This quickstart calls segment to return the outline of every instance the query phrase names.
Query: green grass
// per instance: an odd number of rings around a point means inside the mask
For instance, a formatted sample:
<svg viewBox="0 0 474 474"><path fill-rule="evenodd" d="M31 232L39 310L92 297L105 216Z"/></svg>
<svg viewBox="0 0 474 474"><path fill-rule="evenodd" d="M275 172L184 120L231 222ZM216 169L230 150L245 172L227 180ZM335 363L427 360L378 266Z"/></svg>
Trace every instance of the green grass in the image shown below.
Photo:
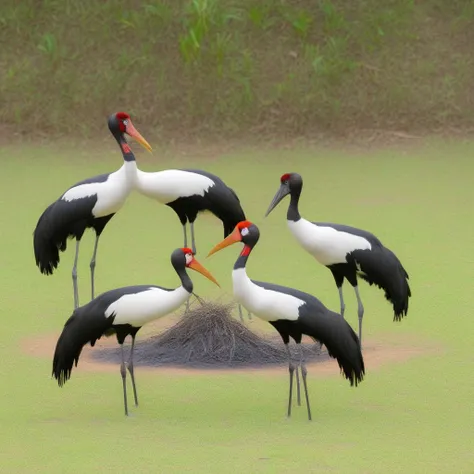
<svg viewBox="0 0 474 474"><path fill-rule="evenodd" d="M155 170L172 166L202 167L219 175L238 192L249 218L261 227L261 240L248 266L250 276L294 286L318 295L331 308L338 309L338 296L329 272L312 261L294 242L286 226L283 205L264 221L263 215L284 172L299 171L305 180L300 212L307 218L347 223L371 230L396 252L410 273L413 296L408 317L399 325L392 322L391 309L380 292L363 284L361 291L366 307L365 334L368 339L394 337L438 346L438 352L401 363L393 362L374 371L369 364L365 381L354 390L340 377L309 376L314 422L307 422L304 408L295 408L292 420L286 420L287 370L275 375L242 374L150 375L136 369L141 405L128 420L122 414L120 371L103 374L75 370L69 383L61 390L50 377L51 359L26 356L19 347L24 338L59 332L72 307L71 269L73 248L63 255L58 273L46 278L34 266L31 234L41 211L67 187L81 178L120 167L120 154L111 144L101 151L39 147L6 147L1 149L2 255L1 277L3 322L0 349L2 389L0 393L0 444L2 471L15 473L138 472L317 472L380 473L473 472L473 342L472 243L474 239L472 183L474 143L447 144L435 142L416 150L389 149L375 153L353 153L325 149L231 153L211 160L137 154L142 169ZM97 274L98 291L138 282L177 285L169 264L169 252L182 243L180 224L172 211L135 194L105 230L99 251ZM219 222L202 216L196 225L199 260L222 282L222 292L197 275L193 278L199 295L231 298L230 270L238 249L230 248L207 260L203 256L223 236ZM81 300L86 301L89 288L88 263L93 244L90 234L82 243L79 276ZM356 307L353 293L347 290L347 320L356 325Z"/></svg>
<svg viewBox="0 0 474 474"><path fill-rule="evenodd" d="M347 127L429 129L443 125L469 127L474 123L472 85L474 66L472 55L474 7L464 0L419 2L400 0L354 2L350 0L300 0L296 2L271 0L193 0L97 1L47 0L3 0L0 15L0 94L2 98L0 121L24 132L91 135L97 123L111 110L122 108L142 118L168 138L192 134L286 133L297 136L317 130L345 131Z"/></svg>

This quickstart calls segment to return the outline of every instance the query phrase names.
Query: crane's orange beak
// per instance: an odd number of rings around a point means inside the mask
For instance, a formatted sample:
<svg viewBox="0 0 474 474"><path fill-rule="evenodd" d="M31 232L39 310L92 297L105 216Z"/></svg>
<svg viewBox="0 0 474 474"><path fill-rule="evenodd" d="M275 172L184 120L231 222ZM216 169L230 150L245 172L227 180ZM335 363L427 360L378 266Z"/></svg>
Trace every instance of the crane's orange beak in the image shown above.
<svg viewBox="0 0 474 474"><path fill-rule="evenodd" d="M146 149L150 152L152 151L152 147L151 146L145 139L136 129L130 119L129 118L126 128L125 132L139 143Z"/></svg>
<svg viewBox="0 0 474 474"><path fill-rule="evenodd" d="M233 232L226 237L223 241L214 246L211 250L208 255L208 257L216 252L237 242L241 242L242 240L240 229L236 226Z"/></svg>
<svg viewBox="0 0 474 474"><path fill-rule="evenodd" d="M220 287L219 283L217 281L210 272L206 269L194 258L188 266L190 268L200 273L214 283L219 287Z"/></svg>

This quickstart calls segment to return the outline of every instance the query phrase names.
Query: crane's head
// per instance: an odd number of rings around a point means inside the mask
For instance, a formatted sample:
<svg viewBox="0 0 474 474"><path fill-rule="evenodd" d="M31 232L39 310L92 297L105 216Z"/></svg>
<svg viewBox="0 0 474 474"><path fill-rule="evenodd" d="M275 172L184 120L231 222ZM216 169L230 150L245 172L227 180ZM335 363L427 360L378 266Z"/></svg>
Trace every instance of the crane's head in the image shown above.
<svg viewBox="0 0 474 474"><path fill-rule="evenodd" d="M242 254L244 255L248 255L250 251L258 242L260 234L257 226L249 221L242 221L237 224L232 233L228 235L225 239L211 249L208 255L209 256L224 248L237 242L241 242L245 245Z"/></svg>
<svg viewBox="0 0 474 474"><path fill-rule="evenodd" d="M146 149L151 152L152 148L149 144L136 129L133 124L130 117L127 113L123 112L118 112L111 115L108 119L108 124L110 132L117 138L122 137L126 134L131 137L139 143Z"/></svg>
<svg viewBox="0 0 474 474"><path fill-rule="evenodd" d="M279 203L283 198L290 194L299 196L301 192L303 180L302 182L302 176L297 173L286 173L281 176L280 181L280 187L274 197L265 215L266 218L271 212Z"/></svg>
<svg viewBox="0 0 474 474"><path fill-rule="evenodd" d="M186 268L189 268L198 272L220 287L219 283L217 281L210 272L201 265L195 258L194 254L191 249L187 248L179 248L172 252L171 258L171 262L175 269L178 270Z"/></svg>

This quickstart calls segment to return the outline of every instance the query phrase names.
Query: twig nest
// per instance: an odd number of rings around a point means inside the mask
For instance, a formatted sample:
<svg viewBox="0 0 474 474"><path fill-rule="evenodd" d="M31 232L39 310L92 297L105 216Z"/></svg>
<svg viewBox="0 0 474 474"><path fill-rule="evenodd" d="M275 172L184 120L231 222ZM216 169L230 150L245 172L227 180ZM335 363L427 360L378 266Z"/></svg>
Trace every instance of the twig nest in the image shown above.
<svg viewBox="0 0 474 474"><path fill-rule="evenodd" d="M142 341L137 340L135 347L134 362L135 366L171 366L193 368L231 368L256 367L268 365L282 365L288 363L287 353L279 335L273 339L260 337L232 316L233 303L209 302L202 302L202 304L196 304L173 326L162 333ZM93 357L102 362L120 363L121 359L120 348L102 348L94 352ZM319 344L303 344L306 361L322 361L328 359L326 351L319 352ZM290 344L293 349L295 361L298 357L294 349L294 344Z"/></svg>

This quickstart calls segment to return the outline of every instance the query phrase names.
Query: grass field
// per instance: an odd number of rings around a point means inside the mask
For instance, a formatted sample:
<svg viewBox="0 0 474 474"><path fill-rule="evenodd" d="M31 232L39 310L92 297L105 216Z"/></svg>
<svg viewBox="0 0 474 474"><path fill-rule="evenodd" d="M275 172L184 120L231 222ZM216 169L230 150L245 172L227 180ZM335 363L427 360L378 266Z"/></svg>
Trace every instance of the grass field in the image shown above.
<svg viewBox="0 0 474 474"><path fill-rule="evenodd" d="M301 206L302 215L314 220L342 222L371 230L396 252L410 273L413 295L408 316L401 324L392 323L392 311L379 290L360 285L366 309L364 334L368 340L404 338L414 345L435 345L437 351L400 363L391 363L373 371L368 364L365 379L356 390L340 377L309 377L314 422L307 422L305 408L295 408L293 418L286 420L287 370L270 374L249 373L152 375L136 370L141 405L128 420L123 417L119 369L104 374L75 370L69 383L61 390L50 376L51 359L31 357L22 350L23 339L58 333L72 308L71 272L73 248L63 255L58 273L51 277L42 276L34 265L31 234L42 210L68 186L85 177L120 167L120 153L110 144L103 149L6 146L1 149L2 255L1 277L3 322L0 349L2 389L0 393L0 455L2 472L28 473L129 472L211 472L254 473L297 472L392 473L474 472L474 440L473 315L473 168L474 142L450 144L435 141L413 150L398 148L363 153L324 149L230 153L207 158L136 154L140 167L146 170L185 166L200 167L218 174L237 191L250 219L260 226L262 236L249 264L249 274L259 279L286 284L314 293L333 309L338 309L338 296L330 273L315 263L296 245L287 229L282 205L264 221L263 215L284 172L299 171L305 180ZM98 255L97 282L99 291L130 284L151 283L173 286L178 282L169 265L170 250L182 245L181 227L173 211L135 194L105 230ZM196 224L198 257L222 283L222 292L197 275L193 278L198 295L231 298L231 267L238 251L235 247L206 260L207 251L223 237L220 222L203 215ZM89 297L89 263L93 238L88 234L81 249L79 275L81 303ZM353 292L346 289L348 321L356 328L356 306Z"/></svg>

